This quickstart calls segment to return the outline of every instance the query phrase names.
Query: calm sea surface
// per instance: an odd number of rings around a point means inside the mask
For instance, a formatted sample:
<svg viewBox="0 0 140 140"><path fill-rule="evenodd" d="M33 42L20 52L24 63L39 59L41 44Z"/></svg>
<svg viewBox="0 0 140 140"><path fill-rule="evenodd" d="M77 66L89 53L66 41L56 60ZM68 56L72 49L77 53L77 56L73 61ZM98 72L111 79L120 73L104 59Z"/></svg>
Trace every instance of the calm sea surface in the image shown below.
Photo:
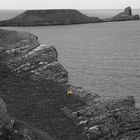
<svg viewBox="0 0 140 140"><path fill-rule="evenodd" d="M140 99L140 21L130 21L126 22L121 22L99 23L79 25L60 26L28 27L2 27L5 29L24 31L27 31L37 35L39 38L41 43L51 45L55 45L59 53L59 59L64 66L69 72L70 82L76 85L81 86L85 88L93 91L97 93L102 96L111 97L130 95L134 95L139 107ZM119 12L108 10L83 10L81 11L89 15L103 17L107 17L112 16ZM16 13L20 13L22 11L10 11L9 16L8 15L8 11L4 11L0 13L0 19L4 19L4 17L9 18L16 15ZM140 13L140 10L135 11L136 13Z"/></svg>

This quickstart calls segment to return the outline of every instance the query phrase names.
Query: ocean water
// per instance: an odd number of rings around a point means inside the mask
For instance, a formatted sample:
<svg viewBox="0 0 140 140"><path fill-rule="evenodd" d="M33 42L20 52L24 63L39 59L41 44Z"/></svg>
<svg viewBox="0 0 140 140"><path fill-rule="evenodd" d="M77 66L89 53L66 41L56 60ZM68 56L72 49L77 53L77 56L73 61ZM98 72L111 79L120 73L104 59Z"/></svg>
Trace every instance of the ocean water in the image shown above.
<svg viewBox="0 0 140 140"><path fill-rule="evenodd" d="M135 98L138 106L140 106L140 21L128 21L126 22L117 22L101 23L87 24L75 25L55 26L33 27L1 27L4 29L16 30L21 31L27 31L37 35L39 39L42 44L54 45L59 53L59 60L69 72L69 78L71 83L85 88L91 90L96 93L104 97L110 97L114 98L120 96L133 95ZM102 17L106 17L112 15L113 11L109 14L105 15L100 11L98 14ZM90 10L90 14L94 14Z"/></svg>
<svg viewBox="0 0 140 140"><path fill-rule="evenodd" d="M103 9L95 10L89 9L91 10L80 10L81 12L89 16L93 16L101 18L108 18L113 16L116 15L124 10L125 9ZM140 16L140 9L133 9L132 12L133 10L133 14L139 14Z"/></svg>

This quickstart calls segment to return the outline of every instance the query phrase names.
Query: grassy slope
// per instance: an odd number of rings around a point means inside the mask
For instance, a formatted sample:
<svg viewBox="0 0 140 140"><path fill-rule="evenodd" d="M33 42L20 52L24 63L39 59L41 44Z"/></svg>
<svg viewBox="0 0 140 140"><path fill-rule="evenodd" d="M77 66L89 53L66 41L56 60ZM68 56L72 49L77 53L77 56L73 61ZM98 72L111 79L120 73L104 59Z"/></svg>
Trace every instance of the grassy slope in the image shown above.
<svg viewBox="0 0 140 140"><path fill-rule="evenodd" d="M63 25L76 24L89 23L96 22L100 22L102 21L98 18L94 17L89 17L81 13L77 10L71 9L52 9L47 10L28 10L17 16L11 19L6 20L4 21L0 21L0 26L34 26L57 25Z"/></svg>
<svg viewBox="0 0 140 140"><path fill-rule="evenodd" d="M46 131L53 136L59 138L57 139L66 140L85 140L81 133L81 130L74 125L73 122L68 119L60 110L63 107L67 106L70 108L74 108L80 106L84 104L81 100L71 97L66 96L66 88L63 86L57 83L50 81L36 82L25 79L21 79L19 78L14 74L9 71L6 66L4 66L0 65L0 95L6 103L10 116L16 119L24 121L36 128L41 130Z"/></svg>

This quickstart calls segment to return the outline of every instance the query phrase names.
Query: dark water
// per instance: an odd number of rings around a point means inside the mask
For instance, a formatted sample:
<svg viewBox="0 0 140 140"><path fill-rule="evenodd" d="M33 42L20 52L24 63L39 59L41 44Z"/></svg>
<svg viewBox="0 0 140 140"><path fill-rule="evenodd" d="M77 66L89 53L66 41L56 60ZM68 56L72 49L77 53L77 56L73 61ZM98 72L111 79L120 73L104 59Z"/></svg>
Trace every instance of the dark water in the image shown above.
<svg viewBox="0 0 140 140"><path fill-rule="evenodd" d="M117 96L134 95L139 106L140 98L140 21L129 21L127 22L117 22L103 23L91 24L77 25L63 26L29 27L4 27L4 29L7 29L23 31L28 31L35 34L39 36L40 42L46 44L51 45L55 45L59 53L59 59L61 62L69 72L70 81L74 84L91 90L103 96L108 96L115 97Z"/></svg>

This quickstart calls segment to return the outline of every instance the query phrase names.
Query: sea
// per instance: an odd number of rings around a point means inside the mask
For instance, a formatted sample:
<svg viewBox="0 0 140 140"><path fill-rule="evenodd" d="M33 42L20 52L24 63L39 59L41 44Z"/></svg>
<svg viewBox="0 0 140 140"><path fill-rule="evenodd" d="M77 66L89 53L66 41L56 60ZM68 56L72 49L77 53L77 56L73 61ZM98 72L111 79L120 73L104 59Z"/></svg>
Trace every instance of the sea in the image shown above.
<svg viewBox="0 0 140 140"><path fill-rule="evenodd" d="M103 97L108 98L116 98L122 96L134 96L136 101L136 105L140 107L140 21L127 21L123 22L119 22L97 23L84 24L74 25L52 26L25 27L0 27L0 28L12 30L23 31L31 32L39 37L40 43L49 45L54 45L58 51L59 55L59 60L62 64L69 72L69 79L70 83L79 86L96 93ZM93 16L103 18L111 17L122 11L122 9L104 10L91 10L79 10L83 13L89 16ZM15 16L23 12L25 10L0 10L0 20L4 20ZM140 14L140 9L133 9L133 14Z"/></svg>

